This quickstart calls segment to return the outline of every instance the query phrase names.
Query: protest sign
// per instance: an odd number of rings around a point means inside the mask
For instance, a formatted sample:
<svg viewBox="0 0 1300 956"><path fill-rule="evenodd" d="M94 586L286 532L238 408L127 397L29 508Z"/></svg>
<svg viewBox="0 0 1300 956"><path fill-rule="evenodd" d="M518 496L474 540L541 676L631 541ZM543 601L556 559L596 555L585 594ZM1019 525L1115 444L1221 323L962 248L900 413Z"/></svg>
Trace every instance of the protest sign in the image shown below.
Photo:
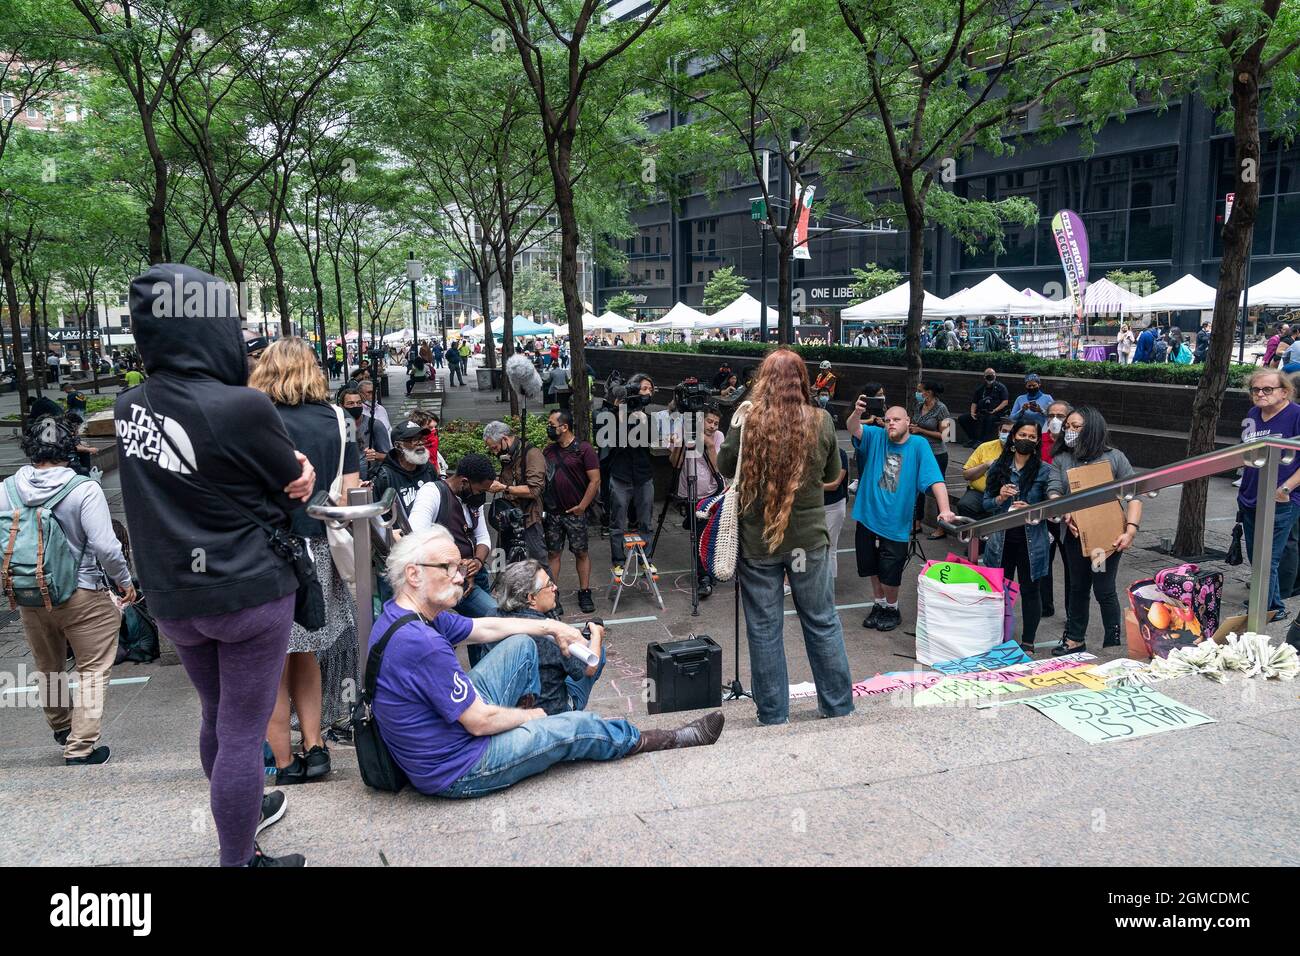
<svg viewBox="0 0 1300 956"><path fill-rule="evenodd" d="M1212 718L1146 687L1118 687L1106 690L1050 694L1028 699L1024 703L1048 717L1056 723L1090 743L1109 742L1215 722Z"/></svg>
<svg viewBox="0 0 1300 956"><path fill-rule="evenodd" d="M1064 686L1080 686L1094 690L1103 689L1106 685L1105 679L1095 674L1091 666L1085 665L1073 668L1061 669L1044 673L1026 675L1016 678L1017 682L1027 688L1034 690L1041 690Z"/></svg>
<svg viewBox="0 0 1300 956"><path fill-rule="evenodd" d="M988 671L997 670L1012 665L1032 662L1031 658L1013 641L1007 641L981 653L968 657L931 664L932 670L951 675L957 675L975 671Z"/></svg>
<svg viewBox="0 0 1300 956"><path fill-rule="evenodd" d="M1014 693L1022 689L1017 684L972 680L950 677L941 680L931 687L915 690L912 700L914 706L929 706L984 699L1000 695Z"/></svg>

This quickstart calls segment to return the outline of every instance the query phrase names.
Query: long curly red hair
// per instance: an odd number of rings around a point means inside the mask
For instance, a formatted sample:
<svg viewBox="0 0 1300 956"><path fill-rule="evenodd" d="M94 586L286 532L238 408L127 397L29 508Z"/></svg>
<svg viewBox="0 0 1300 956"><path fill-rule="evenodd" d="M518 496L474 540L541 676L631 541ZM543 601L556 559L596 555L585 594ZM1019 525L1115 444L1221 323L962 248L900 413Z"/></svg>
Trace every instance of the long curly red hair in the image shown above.
<svg viewBox="0 0 1300 956"><path fill-rule="evenodd" d="M819 411L810 404L810 385L806 367L802 359L789 348L778 348L770 353L760 366L752 392L752 406L743 423L744 449L738 483L739 507L743 514L761 497L763 506L764 542L771 553L782 540L788 527L794 497L807 476L811 451L819 436Z"/></svg>

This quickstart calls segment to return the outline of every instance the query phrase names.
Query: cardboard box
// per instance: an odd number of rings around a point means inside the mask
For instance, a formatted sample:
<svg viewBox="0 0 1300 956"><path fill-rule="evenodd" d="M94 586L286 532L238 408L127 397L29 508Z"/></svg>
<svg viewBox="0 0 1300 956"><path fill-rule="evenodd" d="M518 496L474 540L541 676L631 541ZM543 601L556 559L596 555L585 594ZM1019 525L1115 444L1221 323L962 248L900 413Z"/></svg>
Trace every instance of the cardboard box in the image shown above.
<svg viewBox="0 0 1300 956"><path fill-rule="evenodd" d="M1083 556L1090 558L1095 549L1102 549L1108 558L1114 551L1114 543L1125 531L1125 511L1117 500L1073 512L1072 516L1079 533ZM1114 478L1109 461L1101 460L1088 465L1073 468L1066 471L1070 492L1074 493L1111 482Z"/></svg>

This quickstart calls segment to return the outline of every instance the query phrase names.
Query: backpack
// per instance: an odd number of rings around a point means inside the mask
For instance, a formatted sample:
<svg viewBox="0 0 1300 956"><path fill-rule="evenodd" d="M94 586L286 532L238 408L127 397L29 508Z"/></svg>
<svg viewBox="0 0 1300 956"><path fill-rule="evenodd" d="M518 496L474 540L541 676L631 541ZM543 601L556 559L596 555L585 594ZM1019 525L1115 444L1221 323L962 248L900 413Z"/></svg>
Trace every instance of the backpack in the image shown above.
<svg viewBox="0 0 1300 956"><path fill-rule="evenodd" d="M54 516L53 508L80 484L91 479L75 474L62 488L41 504L31 507L22 505L14 476L5 480L5 487L12 509L9 533L0 570L11 610L20 606L52 608L66 603L76 591L81 554L74 554L61 527Z"/></svg>

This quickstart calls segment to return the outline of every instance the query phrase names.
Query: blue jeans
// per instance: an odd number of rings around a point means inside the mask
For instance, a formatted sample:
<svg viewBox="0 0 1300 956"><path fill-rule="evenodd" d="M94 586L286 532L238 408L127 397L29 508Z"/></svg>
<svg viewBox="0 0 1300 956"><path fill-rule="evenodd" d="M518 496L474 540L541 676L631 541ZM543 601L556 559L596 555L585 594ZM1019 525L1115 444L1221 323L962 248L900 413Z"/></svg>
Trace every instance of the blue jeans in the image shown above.
<svg viewBox="0 0 1300 956"><path fill-rule="evenodd" d="M1279 565L1287 545L1291 530L1297 516L1295 506L1289 504L1275 504L1275 513L1270 561L1270 569L1268 591L1268 610L1285 611L1285 606L1280 592L1279 579ZM1253 556L1255 521L1255 508L1242 506L1244 536L1248 559L1253 562Z"/></svg>
<svg viewBox="0 0 1300 956"><path fill-rule="evenodd" d="M488 577L486 571L481 570L474 579L474 583L462 599L453 609L457 613L469 618L494 617L500 615L499 607L488 591ZM466 646L471 668L477 665L496 645L492 644L473 644Z"/></svg>
<svg viewBox="0 0 1300 956"><path fill-rule="evenodd" d="M565 682L569 692L572 709L576 711L585 709L594 685L601 675L606 662L605 650L602 642L600 658L594 675L577 679L570 677L566 678Z"/></svg>
<svg viewBox="0 0 1300 956"><path fill-rule="evenodd" d="M518 728L492 736L487 750L474 768L438 795L466 799L499 790L539 773L560 762L583 760L616 760L628 754L641 739L638 729L625 720L604 720L583 710L532 720ZM529 636L515 635L498 643L493 653L468 674L479 696L488 703L512 708L523 695L540 693L536 645Z"/></svg>
<svg viewBox="0 0 1300 956"><path fill-rule="evenodd" d="M738 562L738 574L749 649L751 678L760 724L780 724L789 721L789 684L783 637L784 606L783 581L787 573L817 691L819 711L823 717L841 717L853 712L852 685L840 619L834 605L834 580L830 574L829 562L833 557L828 546L806 553L795 552L755 559L741 557Z"/></svg>

